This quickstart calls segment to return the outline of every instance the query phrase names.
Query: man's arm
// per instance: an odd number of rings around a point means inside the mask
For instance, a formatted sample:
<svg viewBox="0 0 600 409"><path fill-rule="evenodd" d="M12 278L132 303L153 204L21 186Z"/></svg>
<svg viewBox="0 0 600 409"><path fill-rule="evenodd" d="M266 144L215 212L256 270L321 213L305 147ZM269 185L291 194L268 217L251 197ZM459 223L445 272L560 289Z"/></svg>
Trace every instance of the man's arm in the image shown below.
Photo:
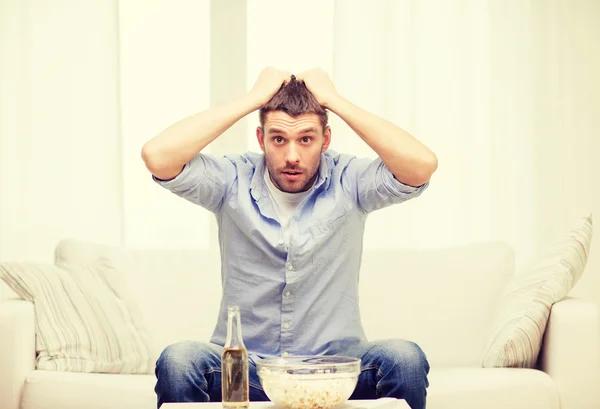
<svg viewBox="0 0 600 409"><path fill-rule="evenodd" d="M327 74L319 69L313 69L297 76L298 80L303 80L308 88L320 104L340 117L376 152L397 180L409 186L417 187L427 183L437 168L438 163L436 155L429 149L408 133L390 122L355 105L338 94Z"/></svg>
<svg viewBox="0 0 600 409"><path fill-rule="evenodd" d="M270 67L262 71L252 89L243 97L228 104L206 110L178 121L145 144L142 149L142 157L148 170L158 179L167 180L173 179L182 171L184 166L208 145L240 119L264 105L291 77L290 73Z"/></svg>

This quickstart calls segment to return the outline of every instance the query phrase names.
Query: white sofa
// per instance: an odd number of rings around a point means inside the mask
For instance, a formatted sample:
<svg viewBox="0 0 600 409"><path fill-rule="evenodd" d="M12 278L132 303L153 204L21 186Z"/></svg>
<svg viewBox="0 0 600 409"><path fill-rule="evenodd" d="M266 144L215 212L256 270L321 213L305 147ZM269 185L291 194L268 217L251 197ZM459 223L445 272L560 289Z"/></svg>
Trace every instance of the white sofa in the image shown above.
<svg viewBox="0 0 600 409"><path fill-rule="evenodd" d="M413 250L396 248L365 250L361 273L361 303L363 323L370 339L403 338L418 342L428 356L432 368L429 376L428 409L507 409L596 409L600 407L600 318L595 304L580 299L568 298L557 303L553 307L537 369L498 368L483 369L481 362L502 290L514 270L514 254L510 246L499 241L450 248ZM57 246L56 257L72 263L88 262L100 256L108 257L125 275L156 344L156 357L167 344L186 339L208 340L213 330L220 299L219 252L210 250L158 250L117 248L67 240ZM34 309L32 304L17 299L4 287L0 311L0 409L117 409L150 409L156 407L155 375L95 374L56 372L35 370Z"/></svg>

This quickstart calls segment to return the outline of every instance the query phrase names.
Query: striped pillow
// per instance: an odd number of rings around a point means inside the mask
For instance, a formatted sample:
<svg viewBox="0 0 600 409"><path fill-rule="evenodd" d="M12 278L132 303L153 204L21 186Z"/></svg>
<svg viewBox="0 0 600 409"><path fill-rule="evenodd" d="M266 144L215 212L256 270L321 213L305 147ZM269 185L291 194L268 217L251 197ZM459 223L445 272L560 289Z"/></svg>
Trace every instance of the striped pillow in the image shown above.
<svg viewBox="0 0 600 409"><path fill-rule="evenodd" d="M34 303L36 339L37 368L44 370L94 373L151 374L154 368L150 338L141 321L140 313L132 309L131 304L122 298L123 288L116 278L115 270L103 259L91 265L66 268L48 264L34 263L0 263L0 278L23 299Z"/></svg>
<svg viewBox="0 0 600 409"><path fill-rule="evenodd" d="M521 273L514 276L505 290L500 306L492 335L482 362L482 367L519 367L534 368L540 351L543 337L552 305L565 297L580 278L586 265L592 239L592 214L579 219L563 240L554 244L545 255L537 260Z"/></svg>

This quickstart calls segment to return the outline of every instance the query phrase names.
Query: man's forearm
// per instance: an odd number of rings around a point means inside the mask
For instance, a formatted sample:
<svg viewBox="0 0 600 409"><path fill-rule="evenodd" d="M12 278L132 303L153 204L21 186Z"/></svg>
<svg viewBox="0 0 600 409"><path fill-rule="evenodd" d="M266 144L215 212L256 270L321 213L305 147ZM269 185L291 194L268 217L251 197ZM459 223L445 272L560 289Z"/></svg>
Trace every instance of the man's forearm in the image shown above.
<svg viewBox="0 0 600 409"><path fill-rule="evenodd" d="M340 96L328 101L326 107L340 117L376 152L388 168L400 182L412 186L420 186L428 181L437 168L437 157L432 151L408 133L390 122L357 106Z"/></svg>
<svg viewBox="0 0 600 409"><path fill-rule="evenodd" d="M143 146L142 157L148 169L157 177L163 179L170 179L176 176L186 164L209 144L239 120L259 107L259 103L248 94L243 97L228 104L203 111L183 119L170 126Z"/></svg>

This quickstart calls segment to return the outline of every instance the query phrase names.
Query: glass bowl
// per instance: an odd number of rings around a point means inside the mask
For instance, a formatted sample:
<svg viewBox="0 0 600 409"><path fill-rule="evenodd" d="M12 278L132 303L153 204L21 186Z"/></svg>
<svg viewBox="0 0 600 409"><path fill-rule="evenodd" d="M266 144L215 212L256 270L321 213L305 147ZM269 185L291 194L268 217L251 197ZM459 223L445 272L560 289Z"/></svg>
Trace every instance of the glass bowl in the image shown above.
<svg viewBox="0 0 600 409"><path fill-rule="evenodd" d="M261 384L268 398L277 405L289 409L330 409L347 401L355 390L360 372L361 359L343 356L290 356L261 359L257 361L257 370Z"/></svg>

